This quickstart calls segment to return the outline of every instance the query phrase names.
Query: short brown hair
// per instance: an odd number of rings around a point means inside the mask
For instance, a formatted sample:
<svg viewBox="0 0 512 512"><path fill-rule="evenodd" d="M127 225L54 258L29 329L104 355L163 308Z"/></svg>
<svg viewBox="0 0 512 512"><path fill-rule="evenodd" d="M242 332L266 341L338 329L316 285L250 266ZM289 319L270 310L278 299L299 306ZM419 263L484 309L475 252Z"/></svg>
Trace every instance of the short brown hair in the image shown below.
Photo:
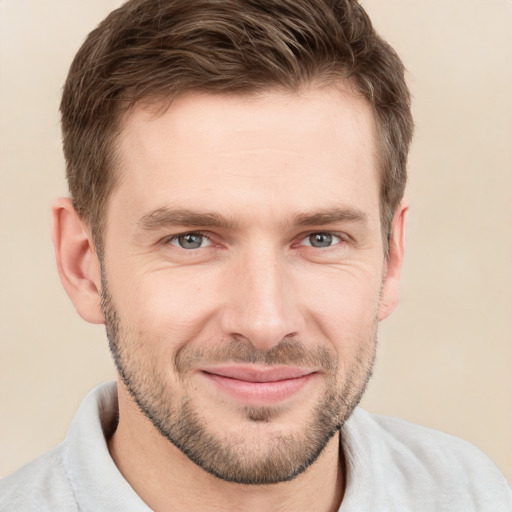
<svg viewBox="0 0 512 512"><path fill-rule="evenodd" d="M248 94L271 88L295 90L315 81L348 80L371 102L376 118L380 145L382 169L380 201L383 236L388 237L393 214L403 195L406 181L406 162L413 129L409 92L405 82L403 64L393 49L377 35L366 13L356 0L130 0L112 13L89 35L74 59L64 88L61 106L64 154L66 158L68 184L75 209L90 225L97 247L101 249L105 211L109 196L116 182L115 147L123 115L136 103L147 100L170 100L184 91Z"/></svg>

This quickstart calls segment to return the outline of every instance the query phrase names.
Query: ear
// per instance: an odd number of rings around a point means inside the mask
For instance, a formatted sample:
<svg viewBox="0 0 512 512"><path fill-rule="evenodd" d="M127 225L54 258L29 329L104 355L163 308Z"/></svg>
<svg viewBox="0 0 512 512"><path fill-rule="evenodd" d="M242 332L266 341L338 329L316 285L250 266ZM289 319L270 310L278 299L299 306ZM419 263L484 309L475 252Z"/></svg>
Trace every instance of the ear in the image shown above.
<svg viewBox="0 0 512 512"><path fill-rule="evenodd" d="M58 270L62 284L80 316L88 322L99 324L104 323L104 318L101 309L101 274L100 265L91 234L85 223L78 215L69 199L60 198L52 205L52 237Z"/></svg>
<svg viewBox="0 0 512 512"><path fill-rule="evenodd" d="M405 246L405 233L406 219L408 211L408 203L403 199L395 212L392 223L388 257L385 263L385 273L381 293L381 299L378 318L381 321L388 317L394 310L397 306L399 302L399 286Z"/></svg>

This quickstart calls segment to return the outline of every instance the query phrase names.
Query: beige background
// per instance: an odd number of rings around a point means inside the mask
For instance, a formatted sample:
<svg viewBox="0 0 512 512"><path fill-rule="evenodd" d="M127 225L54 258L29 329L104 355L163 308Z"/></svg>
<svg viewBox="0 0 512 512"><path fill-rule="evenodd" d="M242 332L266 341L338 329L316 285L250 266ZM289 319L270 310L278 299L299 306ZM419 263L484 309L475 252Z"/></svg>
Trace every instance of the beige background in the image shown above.
<svg viewBox="0 0 512 512"><path fill-rule="evenodd" d="M366 7L379 31L397 48L409 70L417 128L410 164L409 198L412 205L401 307L383 326L376 374L363 403L371 411L395 415L466 438L487 452L512 481L512 107L512 2L508 0L365 0ZM0 0L1 74L0 107L1 180L0 195L0 477L60 442L83 395L95 385L114 376L102 328L88 325L78 318L58 282L49 235L49 207L53 198L66 193L57 111L61 87L73 55L85 36L119 0Z"/></svg>

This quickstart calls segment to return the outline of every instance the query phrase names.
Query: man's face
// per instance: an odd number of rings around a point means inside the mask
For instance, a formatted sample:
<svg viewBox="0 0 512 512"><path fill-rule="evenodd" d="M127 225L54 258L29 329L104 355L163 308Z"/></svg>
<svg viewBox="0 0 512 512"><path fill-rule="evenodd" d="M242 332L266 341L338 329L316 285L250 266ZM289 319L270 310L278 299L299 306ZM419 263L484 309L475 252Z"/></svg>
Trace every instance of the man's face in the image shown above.
<svg viewBox="0 0 512 512"><path fill-rule="evenodd" d="M112 349L124 384L143 412L161 432L199 466L223 479L244 483L270 483L291 479L311 464L358 403L373 365L378 320L385 315L380 305L385 265L379 217L379 171L372 112L365 100L339 88L311 89L300 94L271 92L251 97L193 94L178 97L164 114L138 107L126 120L119 145L121 179L109 202L103 269L103 308Z"/></svg>

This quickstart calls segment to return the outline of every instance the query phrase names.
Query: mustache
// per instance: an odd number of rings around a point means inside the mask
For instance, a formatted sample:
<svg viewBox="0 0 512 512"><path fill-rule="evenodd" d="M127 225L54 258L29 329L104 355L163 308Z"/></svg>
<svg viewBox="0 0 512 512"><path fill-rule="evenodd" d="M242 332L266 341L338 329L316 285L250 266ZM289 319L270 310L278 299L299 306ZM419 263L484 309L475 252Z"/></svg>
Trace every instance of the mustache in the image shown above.
<svg viewBox="0 0 512 512"><path fill-rule="evenodd" d="M296 366L318 368L327 373L335 373L338 365L336 355L325 347L309 347L297 339L284 339L269 350L256 349L248 340L233 338L218 345L206 348L197 348L188 343L177 351L174 360L175 371L182 375L188 371L196 368L203 364L221 364L228 363L251 364L258 364L270 366Z"/></svg>

